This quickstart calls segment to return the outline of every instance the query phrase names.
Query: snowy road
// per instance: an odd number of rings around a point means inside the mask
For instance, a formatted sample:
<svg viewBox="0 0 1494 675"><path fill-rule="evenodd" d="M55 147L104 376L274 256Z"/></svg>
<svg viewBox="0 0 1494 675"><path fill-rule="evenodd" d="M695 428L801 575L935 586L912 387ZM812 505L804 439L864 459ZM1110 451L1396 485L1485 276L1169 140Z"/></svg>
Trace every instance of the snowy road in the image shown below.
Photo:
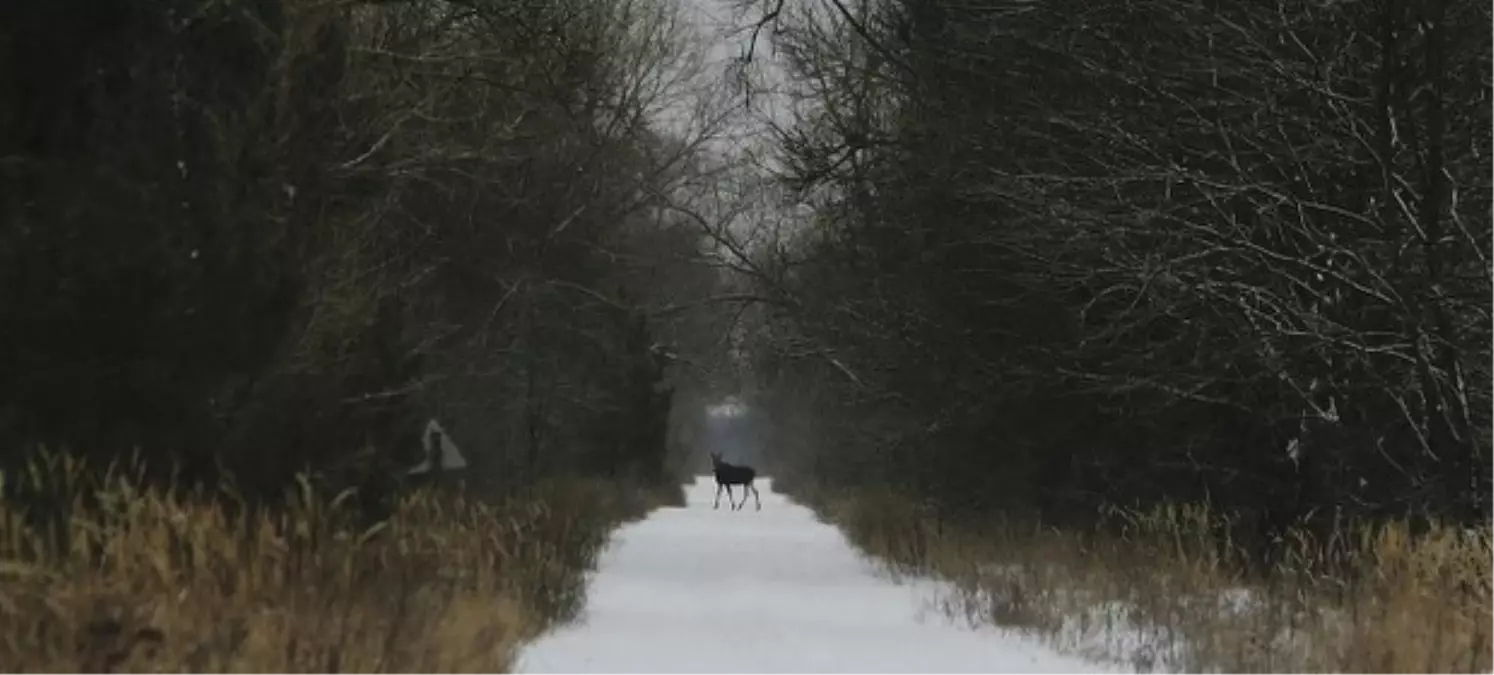
<svg viewBox="0 0 1494 675"><path fill-rule="evenodd" d="M591 583L586 612L575 622L539 639L525 650L517 667L525 672L1093 672L1113 669L1055 653L1038 644L991 629L971 629L951 624L925 607L933 584L898 585L876 575L834 527L820 523L807 508L790 503L761 480L763 510L732 512L710 508L715 485L703 479L686 487L688 507L663 509L616 532Z"/></svg>

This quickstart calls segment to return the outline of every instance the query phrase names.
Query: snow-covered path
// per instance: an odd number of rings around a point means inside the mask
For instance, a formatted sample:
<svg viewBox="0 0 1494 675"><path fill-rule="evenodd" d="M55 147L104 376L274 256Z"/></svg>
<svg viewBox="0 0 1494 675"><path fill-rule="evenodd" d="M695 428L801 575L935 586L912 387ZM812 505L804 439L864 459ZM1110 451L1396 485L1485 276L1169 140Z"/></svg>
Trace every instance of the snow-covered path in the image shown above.
<svg viewBox="0 0 1494 675"><path fill-rule="evenodd" d="M934 584L897 585L880 576L849 545L837 529L818 521L810 511L770 491L768 481L761 479L763 510L728 511L723 497L721 510L711 510L714 484L702 478L687 488L687 507L663 509L616 532L591 582L585 614L576 622L541 638L524 650L518 668L525 672L1090 672L1114 669L1054 653L1038 644L991 629L971 629L952 624L924 607Z"/></svg>

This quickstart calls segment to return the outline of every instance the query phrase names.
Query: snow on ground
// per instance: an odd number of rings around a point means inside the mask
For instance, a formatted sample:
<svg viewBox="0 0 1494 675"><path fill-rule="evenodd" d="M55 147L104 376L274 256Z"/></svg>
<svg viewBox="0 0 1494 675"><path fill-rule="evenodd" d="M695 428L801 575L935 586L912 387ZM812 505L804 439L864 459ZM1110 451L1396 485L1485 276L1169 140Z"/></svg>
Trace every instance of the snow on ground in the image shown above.
<svg viewBox="0 0 1494 675"><path fill-rule="evenodd" d="M937 585L929 580L898 586L879 574L832 526L819 522L810 511L770 491L770 481L761 478L762 510L728 511L724 496L720 510L712 510L715 483L705 477L686 487L687 507L659 509L645 520L622 527L614 535L590 583L586 610L577 621L544 636L523 650L518 667L523 672L1121 672L1120 668L1061 655L1035 642L992 628L971 628L923 610Z"/></svg>

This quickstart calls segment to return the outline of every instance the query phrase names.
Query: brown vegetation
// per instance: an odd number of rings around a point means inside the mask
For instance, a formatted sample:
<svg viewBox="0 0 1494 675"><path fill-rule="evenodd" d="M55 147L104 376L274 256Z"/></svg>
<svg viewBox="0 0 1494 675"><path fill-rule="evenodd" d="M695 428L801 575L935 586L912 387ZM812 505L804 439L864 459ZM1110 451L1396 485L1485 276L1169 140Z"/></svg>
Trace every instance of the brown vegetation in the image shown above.
<svg viewBox="0 0 1494 675"><path fill-rule="evenodd" d="M659 497L603 481L573 479L544 482L496 503L425 490L402 496L389 519L366 525L350 493L323 494L304 481L280 505L250 510L221 496L149 487L118 471L101 485L78 494L65 521L48 523L18 508L0 505L0 660L12 671L113 672L502 672L510 667L521 643L577 611L584 596L584 575L615 524L643 515ZM81 480L80 465L64 458L57 467Z"/></svg>
<svg viewBox="0 0 1494 675"><path fill-rule="evenodd" d="M1491 638L1491 545L1491 530L1392 522L1369 527L1343 524L1324 535L1314 529L1292 528L1280 544L1280 561L1267 571L1255 572L1243 550L1218 536L1228 517L1200 506L1156 506L1143 511L1109 510L1095 531L1048 528L1023 519L946 521L925 504L887 490L831 490L789 485L793 494L843 529L852 542L894 574L929 574L951 582L951 593L938 602L953 618L998 625L1043 637L1057 647L1151 671L1222 672L1488 672L1494 665Z"/></svg>

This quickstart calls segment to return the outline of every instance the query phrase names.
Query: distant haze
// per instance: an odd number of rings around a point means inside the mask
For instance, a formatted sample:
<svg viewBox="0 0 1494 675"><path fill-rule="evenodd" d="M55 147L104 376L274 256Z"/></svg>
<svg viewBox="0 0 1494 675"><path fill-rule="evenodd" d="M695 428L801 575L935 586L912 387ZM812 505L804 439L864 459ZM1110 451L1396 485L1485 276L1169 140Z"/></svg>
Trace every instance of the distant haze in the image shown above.
<svg viewBox="0 0 1494 675"><path fill-rule="evenodd" d="M748 407L738 401L730 399L724 403L706 407L707 416L705 427L704 446L708 452L720 453L725 461L738 464L760 464L761 454L761 435L759 425Z"/></svg>

